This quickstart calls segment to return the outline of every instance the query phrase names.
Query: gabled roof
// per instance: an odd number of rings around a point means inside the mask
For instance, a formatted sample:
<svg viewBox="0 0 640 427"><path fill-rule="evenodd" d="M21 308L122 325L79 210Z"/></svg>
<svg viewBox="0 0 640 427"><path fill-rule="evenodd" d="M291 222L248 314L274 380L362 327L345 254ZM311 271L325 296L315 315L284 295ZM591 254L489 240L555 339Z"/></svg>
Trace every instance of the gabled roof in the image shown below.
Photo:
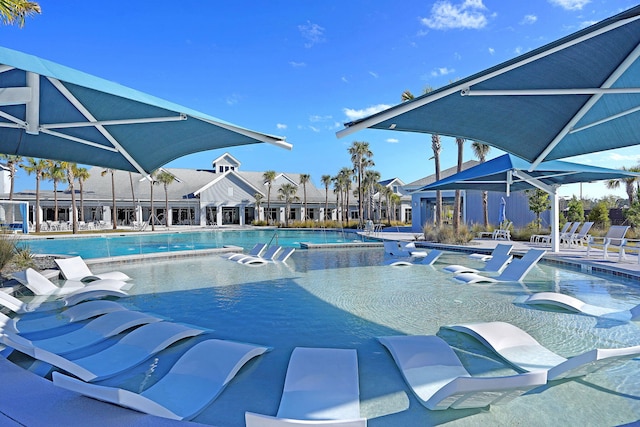
<svg viewBox="0 0 640 427"><path fill-rule="evenodd" d="M262 189L257 187L243 177L240 171L230 170L226 172L217 176L211 181L207 184L193 192L193 196L197 196L209 188L215 185L224 179L228 179L230 175L235 177L258 193L265 195L262 190Z"/></svg>

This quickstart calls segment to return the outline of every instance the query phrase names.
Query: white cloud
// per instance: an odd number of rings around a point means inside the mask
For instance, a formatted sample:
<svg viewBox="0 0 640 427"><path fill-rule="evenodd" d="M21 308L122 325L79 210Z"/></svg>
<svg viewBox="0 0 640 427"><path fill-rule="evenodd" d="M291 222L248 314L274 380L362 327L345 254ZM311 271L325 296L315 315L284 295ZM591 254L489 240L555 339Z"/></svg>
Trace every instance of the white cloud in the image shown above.
<svg viewBox="0 0 640 427"><path fill-rule="evenodd" d="M345 114L350 121L357 120L374 114L389 108L392 106L384 104L379 104L377 105L368 107L364 109L357 110L345 108L343 110Z"/></svg>
<svg viewBox="0 0 640 427"><path fill-rule="evenodd" d="M317 24L307 21L306 25L299 25L298 29L303 37L307 40L304 47L311 48L316 44L321 43L325 41L324 34L325 29Z"/></svg>
<svg viewBox="0 0 640 427"><path fill-rule="evenodd" d="M494 55L495 53L495 49L493 48L489 48L488 50L490 55Z"/></svg>
<svg viewBox="0 0 640 427"><path fill-rule="evenodd" d="M340 79L345 83L349 83L348 78L347 80L346 76L344 76Z"/></svg>
<svg viewBox="0 0 640 427"><path fill-rule="evenodd" d="M617 153L612 153L609 155L609 159L610 159L617 162L622 161L629 161L636 162L640 161L640 154L633 155L633 154L628 155L624 155Z"/></svg>
<svg viewBox="0 0 640 427"><path fill-rule="evenodd" d="M295 68L305 67L306 65L306 63L304 62L299 62L291 61L290 60L289 65Z"/></svg>
<svg viewBox="0 0 640 427"><path fill-rule="evenodd" d="M514 51L515 54L518 55L522 54L523 50L524 49L520 46L519 46L515 48Z"/></svg>
<svg viewBox="0 0 640 427"><path fill-rule="evenodd" d="M456 70L445 67L441 67L432 71L431 74L432 77L444 76L456 72L454 71Z"/></svg>
<svg viewBox="0 0 640 427"><path fill-rule="evenodd" d="M388 143L396 144L399 143L399 140L395 138L389 138L385 141Z"/></svg>
<svg viewBox="0 0 640 427"><path fill-rule="evenodd" d="M325 116L315 115L313 115L309 117L309 121L312 122L323 122L332 120L332 116L329 115Z"/></svg>
<svg viewBox="0 0 640 427"><path fill-rule="evenodd" d="M455 5L447 0L442 0L435 3L431 10L431 15L426 18L422 18L420 22L427 27L433 29L443 30L455 28L466 29L479 29L483 28L487 25L488 21L486 14L487 9L482 2L482 0L465 0L460 4Z"/></svg>
<svg viewBox="0 0 640 427"><path fill-rule="evenodd" d="M242 96L237 94L233 94L228 96L227 95L226 101L227 105L235 105L239 103L242 98Z"/></svg>
<svg viewBox="0 0 640 427"><path fill-rule="evenodd" d="M316 127L312 126L309 126L309 130L310 129L315 132L317 133L320 132L320 129Z"/></svg>
<svg viewBox="0 0 640 427"><path fill-rule="evenodd" d="M279 123L276 125L277 129L287 129L287 126L288 125Z"/></svg>
<svg viewBox="0 0 640 427"><path fill-rule="evenodd" d="M567 10L583 10L581 9L591 1L589 0L548 0L550 4L560 7Z"/></svg>
<svg viewBox="0 0 640 427"><path fill-rule="evenodd" d="M378 74L372 71L369 71L369 73L372 77L377 78L379 77Z"/></svg>
<svg viewBox="0 0 640 427"><path fill-rule="evenodd" d="M537 20L537 16L536 15L528 14L527 16L526 14L521 22L522 25L530 24L534 24Z"/></svg>

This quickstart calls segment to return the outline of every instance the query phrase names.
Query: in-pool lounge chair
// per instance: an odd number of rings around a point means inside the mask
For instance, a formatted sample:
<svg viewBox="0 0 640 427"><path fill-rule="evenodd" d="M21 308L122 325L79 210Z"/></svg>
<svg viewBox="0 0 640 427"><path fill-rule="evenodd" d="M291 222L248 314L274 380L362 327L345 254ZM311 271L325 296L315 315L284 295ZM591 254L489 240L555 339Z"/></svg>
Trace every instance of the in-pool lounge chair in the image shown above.
<svg viewBox="0 0 640 427"><path fill-rule="evenodd" d="M44 311L58 310L66 306L73 306L79 303L90 300L108 297L115 297L117 298L129 295L126 292L119 290L89 289L85 292L80 292L76 294L71 294L64 297L60 300L52 301L48 301L48 296L34 296L30 301L25 302L5 292L0 291L0 305L17 314L23 314Z"/></svg>
<svg viewBox="0 0 640 427"><path fill-rule="evenodd" d="M440 257L443 254L442 251L433 249L426 256L422 257L411 257L407 259L391 259L386 262L387 265L396 266L426 265L432 266Z"/></svg>
<svg viewBox="0 0 640 427"><path fill-rule="evenodd" d="M260 256L266 248L268 246L264 243L256 243L252 249L247 253L238 253L224 254L223 257L233 261L238 261L239 259L247 257L247 256L256 257Z"/></svg>
<svg viewBox="0 0 640 427"><path fill-rule="evenodd" d="M517 282L523 280L524 278L543 256L546 252L545 250L533 249L529 249L525 255L522 258L513 260L502 272L501 274L495 277L491 277L483 276L477 273L464 273L454 276L455 279L468 283L485 283L508 282Z"/></svg>
<svg viewBox="0 0 640 427"><path fill-rule="evenodd" d="M383 244L386 253L393 256L404 257L423 257L427 256L427 251L417 250L414 242L392 241L384 241Z"/></svg>
<svg viewBox="0 0 640 427"><path fill-rule="evenodd" d="M64 258L58 258L54 259L64 279L72 281L91 282L103 279L108 279L124 281L131 280L129 276L121 272L115 271L97 274L93 274L83 259L79 256Z"/></svg>
<svg viewBox="0 0 640 427"><path fill-rule="evenodd" d="M12 274L12 277L29 289L35 295L59 296L64 295L77 294L97 289L110 290L116 290L120 291L124 288L128 288L130 285L123 281L110 279L103 279L94 281L87 284L77 281L66 281L63 286L57 286L44 276L32 268L17 272Z"/></svg>
<svg viewBox="0 0 640 427"><path fill-rule="evenodd" d="M12 319L14 330L21 334L31 333L55 328L65 326L71 323L89 319L112 312L126 310L126 308L117 302L106 300L95 300L85 302L65 309L59 310L51 314L40 316L25 316Z"/></svg>
<svg viewBox="0 0 640 427"><path fill-rule="evenodd" d="M498 244L495 249L491 258L486 260L485 266L479 269L476 269L460 265L450 265L443 268L443 270L454 274L488 272L501 272L513 258L511 254L512 245Z"/></svg>
<svg viewBox="0 0 640 427"><path fill-rule="evenodd" d="M540 292L534 294L517 297L513 302L517 304L534 305L544 305L558 307L570 311L596 317L604 317L622 321L636 320L640 318L640 304L629 310L620 310L615 308L611 308L592 305L584 302L574 297L564 294L553 292Z"/></svg>
<svg viewBox="0 0 640 427"><path fill-rule="evenodd" d="M276 260L278 255L282 249L282 246L274 245L267 248L262 256L246 256L237 260L238 263L252 266L263 265L269 262L272 262Z"/></svg>
<svg viewBox="0 0 640 427"><path fill-rule="evenodd" d="M244 364L253 358L270 350L266 347L215 339L199 342L188 350L174 365L166 375L153 385L140 393L118 388L98 385L84 382L57 372L52 374L54 384L96 399L115 404L149 414L177 420L190 419L196 416L217 398L224 388L234 377Z"/></svg>
<svg viewBox="0 0 640 427"><path fill-rule="evenodd" d="M534 388L546 384L546 374L542 372L499 377L472 377L464 367L451 347L443 340L436 336L391 336L378 338L381 343L388 349L407 384L419 401L428 409L435 410L474 408L481 408L491 405L504 404Z"/></svg>
<svg viewBox="0 0 640 427"><path fill-rule="evenodd" d="M38 353L40 349L59 355L63 355L92 346L129 329L142 325L161 321L162 319L143 312L127 310L108 313L90 321L80 328L68 333L47 338L31 341L18 334L17 331L12 331L5 327L0 338L4 344L32 357L39 360Z"/></svg>
<svg viewBox="0 0 640 427"><path fill-rule="evenodd" d="M494 256L510 256L513 246L514 245L508 244L497 244L490 254L478 253L473 253L469 255L469 258L479 260L485 262L489 260Z"/></svg>
<svg viewBox="0 0 640 427"><path fill-rule="evenodd" d="M533 372L538 371L546 372L548 381L586 375L609 365L614 362L634 358L640 356L640 345L631 347L612 349L595 349L567 359L547 349L526 332L514 325L504 322L487 322L447 326L443 328L467 334L475 338L503 359L520 370Z"/></svg>
<svg viewBox="0 0 640 427"><path fill-rule="evenodd" d="M354 349L310 348L297 347L292 352L286 374L284 388L276 417L247 412L245 414L246 427L271 427L296 425L315 426L365 427L368 421L360 416L360 410L357 353Z"/></svg>
<svg viewBox="0 0 640 427"><path fill-rule="evenodd" d="M171 322L157 322L144 325L129 332L115 344L91 355L71 360L49 351L39 348L34 353L38 360L50 364L87 382L104 380L137 366L161 351L180 340L202 334L205 330L191 327Z"/></svg>

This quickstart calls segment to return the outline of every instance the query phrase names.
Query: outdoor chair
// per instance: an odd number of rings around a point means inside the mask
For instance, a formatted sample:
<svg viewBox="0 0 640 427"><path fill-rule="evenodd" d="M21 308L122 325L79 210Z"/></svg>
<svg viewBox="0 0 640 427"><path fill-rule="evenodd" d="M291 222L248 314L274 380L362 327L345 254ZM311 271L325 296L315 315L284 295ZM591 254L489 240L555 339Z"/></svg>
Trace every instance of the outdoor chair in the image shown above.
<svg viewBox="0 0 640 427"><path fill-rule="evenodd" d="M587 258L589 258L591 253L591 248L602 248L603 252L603 259L608 259L608 249L613 248L618 250L618 262L622 261L622 259L626 259L625 248L627 244L627 240L625 236L630 226L611 226L604 237L597 237L591 236L587 243Z"/></svg>
<svg viewBox="0 0 640 427"><path fill-rule="evenodd" d="M535 234L530 237L530 243L550 244L551 242L552 235L550 234L544 234L546 235L539 234ZM573 222L566 222L561 230L560 229L559 235L561 236L568 231L571 226L572 226Z"/></svg>
<svg viewBox="0 0 640 427"><path fill-rule="evenodd" d="M576 245L582 246L590 240L591 236L588 234L594 223L595 222L585 222L578 233L574 233L569 240L569 246L572 247Z"/></svg>
<svg viewBox="0 0 640 427"><path fill-rule="evenodd" d="M492 238L495 240L499 239L510 240L510 228L512 225L512 221L506 221L502 223L501 222L500 228L494 230Z"/></svg>

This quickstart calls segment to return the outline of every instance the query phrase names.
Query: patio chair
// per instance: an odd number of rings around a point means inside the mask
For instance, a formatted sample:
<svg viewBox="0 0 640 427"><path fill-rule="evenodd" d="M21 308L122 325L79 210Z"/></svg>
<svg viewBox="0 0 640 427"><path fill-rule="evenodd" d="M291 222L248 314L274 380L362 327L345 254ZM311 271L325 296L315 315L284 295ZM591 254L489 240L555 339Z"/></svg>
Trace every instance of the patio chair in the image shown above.
<svg viewBox="0 0 640 427"><path fill-rule="evenodd" d="M540 372L498 377L472 377L464 367L451 347L443 340L436 336L391 336L378 338L392 356L405 381L420 403L431 410L479 408L506 403L534 388L546 384L546 373Z"/></svg>
<svg viewBox="0 0 640 427"><path fill-rule="evenodd" d="M581 223L581 222L577 221L572 224L571 228L567 231L559 234L559 243L561 244L565 244L570 247L571 240L576 232Z"/></svg>
<svg viewBox="0 0 640 427"><path fill-rule="evenodd" d="M522 281L529 272L545 254L546 250L533 249L529 249L525 255L521 258L513 260L502 272L501 274L495 277L491 277L483 276L477 273L464 273L454 276L455 279L467 283L476 283L515 282Z"/></svg>
<svg viewBox="0 0 640 427"><path fill-rule="evenodd" d="M292 352L286 374L283 391L276 417L247 412L245 414L246 427L270 427L297 425L314 426L366 427L368 421L360 416L360 410L357 353L355 349L311 348L296 347Z"/></svg>
<svg viewBox="0 0 640 427"><path fill-rule="evenodd" d="M597 237L591 236L587 243L587 258L590 258L591 248L602 248L603 252L603 259L608 259L608 248L614 248L618 250L618 262L622 261L622 259L626 259L625 248L627 241L625 236L630 226L611 226L604 237ZM640 263L640 256L639 261Z"/></svg>
<svg viewBox="0 0 640 427"><path fill-rule="evenodd" d="M629 310L623 310L612 308L597 306L586 303L577 298L564 294L553 292L540 292L530 295L520 296L513 300L514 304L537 305L543 305L557 307L576 313L583 314L594 317L603 317L621 321L631 321L640 319L640 304Z"/></svg>
<svg viewBox="0 0 640 427"><path fill-rule="evenodd" d="M119 271L115 271L97 274L93 274L83 259L79 256L64 258L58 258L54 259L64 279L72 281L91 282L102 279L109 279L123 281L132 280L129 276Z"/></svg>
<svg viewBox="0 0 640 427"><path fill-rule="evenodd" d="M414 242L392 241L383 241L384 248L386 253L393 256L404 257L422 257L427 256L427 252L417 250Z"/></svg>
<svg viewBox="0 0 640 427"><path fill-rule="evenodd" d="M512 221L506 221L502 223L498 229L494 230L492 238L495 240L502 239L506 240L510 240L510 229L512 225Z"/></svg>
<svg viewBox="0 0 640 427"><path fill-rule="evenodd" d="M0 291L0 305L17 314L24 314L28 313L49 311L63 309L65 306L70 307L85 301L109 297L114 297L118 298L129 295L125 292L120 290L96 289L90 289L85 291L70 294L65 296L60 300L50 301L48 296L34 296L30 301L25 302L5 292Z"/></svg>
<svg viewBox="0 0 640 427"><path fill-rule="evenodd" d="M269 262L275 261L279 253L282 249L282 246L275 245L267 248L262 256L246 256L237 260L238 263L246 265L255 266L263 265Z"/></svg>
<svg viewBox="0 0 640 427"><path fill-rule="evenodd" d="M247 253L233 253L221 255L228 259L233 261L237 261L242 258L249 256L256 257L261 255L267 246L265 243L256 243L252 249Z"/></svg>
<svg viewBox="0 0 640 427"><path fill-rule="evenodd" d="M484 267L477 269L472 268L460 265L450 265L443 268L443 270L454 274L469 273L478 273L482 271L487 272L501 272L513 258L511 254L512 245L498 244L491 258L487 260Z"/></svg>
<svg viewBox="0 0 640 427"><path fill-rule="evenodd" d="M530 243L551 244L552 235L550 234L540 235L542 234L535 234L530 237ZM569 221L564 224L562 228L559 232L559 236L561 236L567 232L572 226L575 223Z"/></svg>
<svg viewBox="0 0 640 427"><path fill-rule="evenodd" d="M586 375L605 367L616 361L631 359L640 356L640 345L630 347L614 349L595 349L567 359L547 349L527 333L518 327L506 322L487 322L447 326L443 328L467 334L475 338L507 362L520 370L533 372L538 371L546 372L549 381Z"/></svg>
<svg viewBox="0 0 640 427"><path fill-rule="evenodd" d="M588 234L594 223L595 222L585 222L578 233L574 233L569 239L569 246L572 247L576 245L582 246L590 240L591 236Z"/></svg>
<svg viewBox="0 0 640 427"><path fill-rule="evenodd" d="M424 265L428 265L432 266L440 257L443 253L442 251L433 249L424 257L411 257L407 259L393 259L386 261L385 265L398 266Z"/></svg>
<svg viewBox="0 0 640 427"><path fill-rule="evenodd" d="M513 245L509 244L497 244L492 251L491 254L479 253L473 253L469 255L469 258L479 260L485 262L489 260L496 255L510 255L512 248L513 250Z"/></svg>
<svg viewBox="0 0 640 427"><path fill-rule="evenodd" d="M268 351L267 347L216 339L210 339L199 343L190 348L174 365L167 374L150 387L139 393L119 388L87 383L58 372L52 374L54 384L96 399L133 409L145 413L171 419L182 420L192 419L213 402L237 373L249 360Z"/></svg>
<svg viewBox="0 0 640 427"><path fill-rule="evenodd" d="M40 273L32 268L27 269L19 272L12 273L10 276L29 289L35 295L60 296L60 295L77 294L99 289L108 290L115 290L119 291L123 288L128 288L130 285L123 281L110 279L102 279L91 282L87 284L77 281L67 281L60 287L56 285Z"/></svg>

